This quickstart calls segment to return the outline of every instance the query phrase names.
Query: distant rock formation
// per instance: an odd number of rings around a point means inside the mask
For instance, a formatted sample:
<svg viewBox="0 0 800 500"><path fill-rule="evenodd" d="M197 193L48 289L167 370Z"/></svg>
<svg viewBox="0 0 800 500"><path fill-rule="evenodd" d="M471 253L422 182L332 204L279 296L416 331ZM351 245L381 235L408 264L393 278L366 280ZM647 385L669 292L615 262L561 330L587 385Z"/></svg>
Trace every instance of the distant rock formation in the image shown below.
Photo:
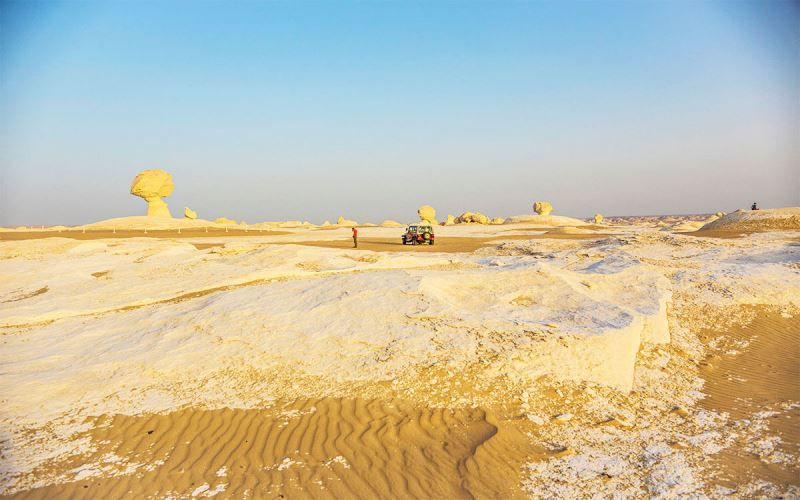
<svg viewBox="0 0 800 500"><path fill-rule="evenodd" d="M420 221L427 222L433 225L438 224L435 216L435 210L432 206L428 205L423 205L418 208L418 213Z"/></svg>
<svg viewBox="0 0 800 500"><path fill-rule="evenodd" d="M454 225L455 223L455 218L453 215L449 214L448 215L446 220L443 224L446 226Z"/></svg>
<svg viewBox="0 0 800 500"><path fill-rule="evenodd" d="M389 227L391 228L404 227L404 225L396 221L392 220L385 220L379 225L382 227Z"/></svg>
<svg viewBox="0 0 800 500"><path fill-rule="evenodd" d="M191 220L197 219L197 213L188 207L184 207L184 217L188 219L193 219Z"/></svg>
<svg viewBox="0 0 800 500"><path fill-rule="evenodd" d="M596 224L600 224L603 222L604 218L603 214L597 213L594 216L594 221Z"/></svg>
<svg viewBox="0 0 800 500"><path fill-rule="evenodd" d="M787 207L783 208L754 210L738 210L733 213L727 214L713 221L707 223L700 229L705 230L735 231L748 232L792 230L800 230L800 207Z"/></svg>
<svg viewBox="0 0 800 500"><path fill-rule="evenodd" d="M470 223L489 224L489 218L485 215L478 212L474 213L470 212L465 212L458 217L453 221L457 224L466 223Z"/></svg>
<svg viewBox="0 0 800 500"><path fill-rule="evenodd" d="M504 224L505 220L505 218L501 217L497 217L493 219L492 219L490 223L494 225L497 225Z"/></svg>
<svg viewBox="0 0 800 500"><path fill-rule="evenodd" d="M215 223L219 224L232 225L236 225L236 221L225 217L221 217L214 220Z"/></svg>
<svg viewBox="0 0 800 500"><path fill-rule="evenodd" d="M327 227L331 225L330 221L326 220L321 224L321 227Z"/></svg>
<svg viewBox="0 0 800 500"><path fill-rule="evenodd" d="M553 209L551 203L544 201L538 201L534 203L533 208L534 212L540 215L550 215Z"/></svg>
<svg viewBox="0 0 800 500"><path fill-rule="evenodd" d="M340 216L337 220L337 225L344 226L355 226L359 224L355 221L346 219L342 216Z"/></svg>
<svg viewBox="0 0 800 500"><path fill-rule="evenodd" d="M142 197L148 204L147 216L160 217L172 217L167 204L160 198L170 196L175 188L170 174L162 170L145 170L139 173L134 179L131 184L130 191L132 195Z"/></svg>

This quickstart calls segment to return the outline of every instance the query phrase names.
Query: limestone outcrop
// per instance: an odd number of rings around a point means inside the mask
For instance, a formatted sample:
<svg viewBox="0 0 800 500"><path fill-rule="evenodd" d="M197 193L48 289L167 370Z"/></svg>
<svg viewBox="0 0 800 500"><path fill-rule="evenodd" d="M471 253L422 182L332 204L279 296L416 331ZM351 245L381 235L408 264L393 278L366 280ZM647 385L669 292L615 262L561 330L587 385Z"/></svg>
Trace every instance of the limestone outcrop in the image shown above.
<svg viewBox="0 0 800 500"><path fill-rule="evenodd" d="M783 208L754 210L739 210L725 215L716 220L707 223L700 229L709 230L750 232L792 230L800 230L800 207L787 207Z"/></svg>
<svg viewBox="0 0 800 500"><path fill-rule="evenodd" d="M600 224L603 222L604 218L603 214L597 213L594 216L594 221L596 224Z"/></svg>
<svg viewBox="0 0 800 500"><path fill-rule="evenodd" d="M167 204L160 198L169 196L173 193L174 187L171 175L163 170L145 170L139 173L134 179L131 184L130 191L132 195L142 197L148 204L147 216L158 217L172 217Z"/></svg>
<svg viewBox="0 0 800 500"><path fill-rule="evenodd" d="M534 212L540 215L550 215L553 209L551 203L544 201L538 201L534 203L533 208Z"/></svg>
<svg viewBox="0 0 800 500"><path fill-rule="evenodd" d="M404 227L404 225L396 221L392 220L385 220L379 225L382 227L388 227L393 228Z"/></svg>
<svg viewBox="0 0 800 500"><path fill-rule="evenodd" d="M505 218L501 217L497 217L493 219L492 219L490 223L494 225L497 225L504 224L505 220Z"/></svg>
<svg viewBox="0 0 800 500"><path fill-rule="evenodd" d="M446 220L444 223L445 226L455 225L455 218L453 215L449 214L448 215Z"/></svg>
<svg viewBox="0 0 800 500"><path fill-rule="evenodd" d="M184 217L188 219L193 219L191 220L197 219L197 213L188 207L184 207Z"/></svg>
<svg viewBox="0 0 800 500"><path fill-rule="evenodd" d="M355 226L359 224L355 221L346 219L342 216L340 216L337 220L337 225L344 226Z"/></svg>
<svg viewBox="0 0 800 500"><path fill-rule="evenodd" d="M219 224L232 225L236 225L236 221L225 217L221 217L214 220L215 223Z"/></svg>
<svg viewBox="0 0 800 500"><path fill-rule="evenodd" d="M483 214L478 212L474 213L470 212L465 212L454 220L455 224L468 223L489 224L490 220L487 216Z"/></svg>
<svg viewBox="0 0 800 500"><path fill-rule="evenodd" d="M419 217L421 222L427 222L433 225L437 224L435 210L432 206L428 205L423 205L419 207L418 212Z"/></svg>

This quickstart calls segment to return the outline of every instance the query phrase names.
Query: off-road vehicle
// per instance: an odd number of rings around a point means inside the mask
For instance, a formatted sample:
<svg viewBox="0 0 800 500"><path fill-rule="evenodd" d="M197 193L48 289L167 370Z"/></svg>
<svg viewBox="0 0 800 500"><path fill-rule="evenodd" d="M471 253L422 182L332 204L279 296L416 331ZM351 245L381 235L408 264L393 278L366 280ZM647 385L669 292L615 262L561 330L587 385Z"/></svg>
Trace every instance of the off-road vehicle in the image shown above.
<svg viewBox="0 0 800 500"><path fill-rule="evenodd" d="M419 224L417 225L409 225L402 236L402 241L404 245L411 244L411 245L420 244L425 244L434 245L434 230L431 225Z"/></svg>

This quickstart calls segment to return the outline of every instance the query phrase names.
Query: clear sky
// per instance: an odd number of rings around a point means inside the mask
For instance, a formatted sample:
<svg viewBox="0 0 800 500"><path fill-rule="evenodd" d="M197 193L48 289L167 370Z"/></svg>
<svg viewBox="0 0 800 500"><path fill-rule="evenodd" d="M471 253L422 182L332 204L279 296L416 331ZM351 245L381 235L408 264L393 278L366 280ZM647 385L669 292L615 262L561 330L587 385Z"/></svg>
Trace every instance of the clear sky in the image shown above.
<svg viewBox="0 0 800 500"><path fill-rule="evenodd" d="M780 0L730 1L397 2L115 1L45 2L0 0L0 224L72 224L145 213L145 202L128 194L130 182L140 169L161 168L173 174L176 192L166 200L177 217L189 205L203 218L227 217L250 222L295 219L319 222L342 215L362 221L413 220L419 204L432 203L440 216L471 210L498 217L530 212L533 200L551 200L557 214L579 216L730 211L757 201L763 206L800 205L800 3Z"/></svg>

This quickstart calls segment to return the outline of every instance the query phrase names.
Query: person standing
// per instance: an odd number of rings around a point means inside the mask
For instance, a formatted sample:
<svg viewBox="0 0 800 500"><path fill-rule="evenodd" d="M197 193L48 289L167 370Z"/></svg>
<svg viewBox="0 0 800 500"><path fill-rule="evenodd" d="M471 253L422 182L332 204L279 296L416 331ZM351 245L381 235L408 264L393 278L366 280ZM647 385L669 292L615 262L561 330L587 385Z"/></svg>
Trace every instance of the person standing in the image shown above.
<svg viewBox="0 0 800 500"><path fill-rule="evenodd" d="M357 248L357 242L358 232L356 228L354 227L352 227L352 236L353 238L354 248Z"/></svg>
<svg viewBox="0 0 800 500"><path fill-rule="evenodd" d="M751 207L751 210L758 210L757 203L755 202L754 201Z"/></svg>

